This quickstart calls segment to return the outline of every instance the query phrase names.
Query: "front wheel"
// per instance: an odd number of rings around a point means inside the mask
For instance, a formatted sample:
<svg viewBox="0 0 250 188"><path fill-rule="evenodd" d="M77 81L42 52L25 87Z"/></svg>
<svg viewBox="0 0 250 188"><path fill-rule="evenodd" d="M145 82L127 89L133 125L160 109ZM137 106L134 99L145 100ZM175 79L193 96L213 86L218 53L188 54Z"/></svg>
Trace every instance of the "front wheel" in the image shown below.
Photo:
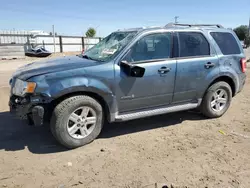
<svg viewBox="0 0 250 188"><path fill-rule="evenodd" d="M55 107L54 111L52 116L50 125L52 133L59 143L70 149L79 147L87 144L91 142L100 134L103 124L103 115L102 106L94 99L88 96L74 96L64 100Z"/></svg>
<svg viewBox="0 0 250 188"><path fill-rule="evenodd" d="M209 87L202 100L202 102L200 108L202 113L206 116L210 118L216 118L222 116L228 109L231 103L232 97L232 91L230 86L228 83L221 81L219 82L218 82Z"/></svg>

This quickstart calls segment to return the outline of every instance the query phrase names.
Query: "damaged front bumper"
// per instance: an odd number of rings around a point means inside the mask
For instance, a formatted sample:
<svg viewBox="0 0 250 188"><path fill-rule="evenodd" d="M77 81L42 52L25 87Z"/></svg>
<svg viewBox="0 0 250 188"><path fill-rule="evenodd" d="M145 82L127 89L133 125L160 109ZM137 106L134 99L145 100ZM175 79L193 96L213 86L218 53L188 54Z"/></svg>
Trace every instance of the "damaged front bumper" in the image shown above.
<svg viewBox="0 0 250 188"><path fill-rule="evenodd" d="M18 119L24 120L28 120L29 124L32 125L39 126L43 125L44 121L44 115L45 109L44 111L44 106L40 104L35 104L30 102L30 98L28 97L24 97L26 98L15 96L14 95L10 97L9 105L10 109L10 112L15 115Z"/></svg>

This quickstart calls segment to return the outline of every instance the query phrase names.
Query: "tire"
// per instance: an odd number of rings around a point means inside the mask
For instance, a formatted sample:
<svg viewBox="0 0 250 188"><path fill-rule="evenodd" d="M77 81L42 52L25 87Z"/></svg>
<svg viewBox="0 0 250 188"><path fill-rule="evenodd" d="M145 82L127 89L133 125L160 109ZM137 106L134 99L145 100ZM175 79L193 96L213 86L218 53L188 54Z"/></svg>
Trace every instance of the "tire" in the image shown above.
<svg viewBox="0 0 250 188"><path fill-rule="evenodd" d="M59 143L68 148L71 149L83 146L93 141L100 133L102 129L104 119L103 117L103 113L102 106L94 99L88 96L80 95L78 96L74 96L66 99L57 105L54 110L52 114L52 119L51 117L50 125L51 131L53 135ZM91 109L91 112L96 115L96 118L94 126L91 131L90 134L86 134L84 138L83 136L80 133L83 131L77 130L79 133L74 134L70 134L69 127L70 123L78 126L80 124L69 121L72 114L76 115L77 109L81 110L81 108L86 108ZM83 138L78 138L78 136L79 136L83 137ZM80 114L81 116L81 111ZM87 119L87 114L86 117ZM81 122L83 121L82 119Z"/></svg>
<svg viewBox="0 0 250 188"><path fill-rule="evenodd" d="M214 84L208 88L202 100L202 102L200 108L201 111L206 117L211 118L217 118L222 116L228 109L231 103L232 97L232 90L229 84L225 82L221 81ZM220 105L224 105L223 108L215 105L214 104L218 104L218 103L216 100L220 101L222 99L220 98L216 99L215 95L216 96L218 96L218 91L220 95L220 91L224 91L226 96L225 99L222 100L225 101L225 104L219 104ZM214 100L215 101L217 102L214 103ZM216 110L219 109L221 110ZM212 103L213 100L213 104Z"/></svg>

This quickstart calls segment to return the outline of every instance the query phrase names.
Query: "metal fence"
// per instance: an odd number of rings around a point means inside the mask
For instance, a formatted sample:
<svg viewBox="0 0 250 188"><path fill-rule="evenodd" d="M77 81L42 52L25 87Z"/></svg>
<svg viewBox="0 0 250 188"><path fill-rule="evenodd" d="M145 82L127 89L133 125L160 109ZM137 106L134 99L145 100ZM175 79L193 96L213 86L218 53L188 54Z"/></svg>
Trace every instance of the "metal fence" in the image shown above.
<svg viewBox="0 0 250 188"><path fill-rule="evenodd" d="M27 31L0 31L0 44L13 44L11 43L20 44L24 44L28 42L28 36L29 36L32 34Z"/></svg>
<svg viewBox="0 0 250 188"><path fill-rule="evenodd" d="M11 51L8 51L8 49L13 49L16 45L15 49L19 49L18 51L20 52L20 48L23 48L23 52L25 52L29 49L33 47L39 46L43 46L46 49L52 52L79 52L83 50L87 50L88 49L99 42L102 39L99 37L90 38L79 36L71 36L61 35L55 36L55 40L52 35L33 35L32 33L25 31L0 31L0 56L3 56L7 51L10 55ZM5 49L4 52L1 53L1 49Z"/></svg>

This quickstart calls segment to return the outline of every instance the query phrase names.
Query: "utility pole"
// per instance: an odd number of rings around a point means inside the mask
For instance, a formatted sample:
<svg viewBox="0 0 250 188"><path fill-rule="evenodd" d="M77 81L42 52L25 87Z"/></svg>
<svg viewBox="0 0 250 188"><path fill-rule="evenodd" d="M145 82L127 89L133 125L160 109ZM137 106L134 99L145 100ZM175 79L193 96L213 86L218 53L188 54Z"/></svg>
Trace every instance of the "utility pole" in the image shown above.
<svg viewBox="0 0 250 188"><path fill-rule="evenodd" d="M54 53L56 53L55 42L55 34L54 25L52 25L53 39L54 49Z"/></svg>
<svg viewBox="0 0 250 188"><path fill-rule="evenodd" d="M177 25L178 21L179 16L175 16L174 18L175 20L175 25L176 23Z"/></svg>
<svg viewBox="0 0 250 188"><path fill-rule="evenodd" d="M249 21L248 32L248 36L250 36L250 18L249 16Z"/></svg>
<svg viewBox="0 0 250 188"><path fill-rule="evenodd" d="M101 25L99 25L95 27L97 37L98 36L99 37L97 28Z"/></svg>

